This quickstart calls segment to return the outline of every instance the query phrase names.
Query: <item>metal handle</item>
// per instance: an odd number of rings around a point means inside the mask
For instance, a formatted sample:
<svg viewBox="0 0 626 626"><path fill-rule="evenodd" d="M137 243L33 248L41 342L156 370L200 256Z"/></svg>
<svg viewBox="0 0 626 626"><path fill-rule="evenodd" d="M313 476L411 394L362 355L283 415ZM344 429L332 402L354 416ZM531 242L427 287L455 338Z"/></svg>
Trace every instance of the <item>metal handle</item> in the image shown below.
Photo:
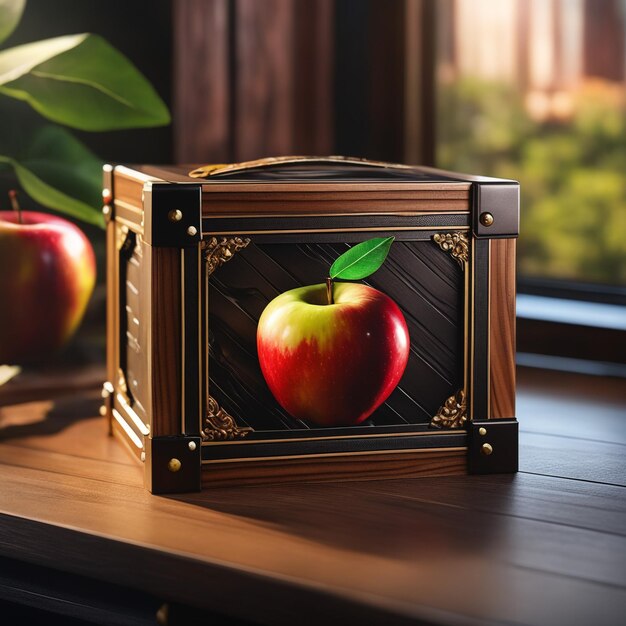
<svg viewBox="0 0 626 626"><path fill-rule="evenodd" d="M193 178L205 178L221 174L268 167L278 164L307 163L331 163L352 164L380 168L407 169L412 169L412 167L407 165L370 160L362 158L332 155L330 156L290 156L270 157L238 163L205 165L193 170L189 172L189 176Z"/></svg>

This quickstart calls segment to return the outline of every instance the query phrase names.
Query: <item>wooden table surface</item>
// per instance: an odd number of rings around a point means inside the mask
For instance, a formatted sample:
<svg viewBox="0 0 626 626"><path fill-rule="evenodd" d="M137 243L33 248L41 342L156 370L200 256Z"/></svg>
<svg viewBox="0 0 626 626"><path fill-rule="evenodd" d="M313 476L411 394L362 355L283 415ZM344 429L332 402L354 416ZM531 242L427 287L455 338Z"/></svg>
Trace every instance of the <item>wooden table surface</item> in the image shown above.
<svg viewBox="0 0 626 626"><path fill-rule="evenodd" d="M0 590L15 587L24 567L41 568L43 585L54 570L120 587L114 600L130 605L144 595L252 622L286 624L563 624L569 626L625 623L626 609L626 381L528 370L519 372L518 416L521 426L520 474L514 475L455 477L288 486L222 488L185 496L157 497L143 491L139 467L107 433L103 418L96 417L100 395L83 380L81 392L61 384L56 398L25 399L17 379L3 387L0 397L18 403L0 409Z"/></svg>

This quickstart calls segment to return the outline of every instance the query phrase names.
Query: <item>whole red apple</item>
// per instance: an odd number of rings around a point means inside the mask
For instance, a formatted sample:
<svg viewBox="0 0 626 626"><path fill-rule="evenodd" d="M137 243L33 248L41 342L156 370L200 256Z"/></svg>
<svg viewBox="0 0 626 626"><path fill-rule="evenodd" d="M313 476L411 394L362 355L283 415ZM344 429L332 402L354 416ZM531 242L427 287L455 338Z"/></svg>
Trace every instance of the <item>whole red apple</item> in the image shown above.
<svg viewBox="0 0 626 626"><path fill-rule="evenodd" d="M95 282L95 259L91 244L79 228L60 217L37 212L0 211L0 363L21 363L40 358L57 349L70 337L80 323Z"/></svg>
<svg viewBox="0 0 626 626"><path fill-rule="evenodd" d="M354 425L362 422L384 402L400 381L407 363L410 343L406 322L400 309L392 299L374 288L358 283L334 283L334 304L328 304L326 285L313 285L285 292L271 301L262 314L258 324L257 337L258 356L264 377L277 402L292 416L324 426Z"/></svg>

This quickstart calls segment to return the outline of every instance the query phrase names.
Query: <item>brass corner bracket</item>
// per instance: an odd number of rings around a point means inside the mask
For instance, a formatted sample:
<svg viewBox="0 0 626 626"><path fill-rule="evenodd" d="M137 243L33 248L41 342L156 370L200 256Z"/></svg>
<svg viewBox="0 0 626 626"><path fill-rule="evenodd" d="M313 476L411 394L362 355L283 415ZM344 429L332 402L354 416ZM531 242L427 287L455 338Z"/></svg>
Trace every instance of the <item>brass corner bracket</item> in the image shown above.
<svg viewBox="0 0 626 626"><path fill-rule="evenodd" d="M465 391L460 390L454 395L449 397L439 409L436 415L431 419L430 426L433 428L440 428L457 429L463 427L467 419Z"/></svg>
<svg viewBox="0 0 626 626"><path fill-rule="evenodd" d="M248 246L251 240L249 238L235 237L224 237L218 238L213 236L203 244L204 250L204 254L207 265L207 274L210 275L219 267L233 258L236 253Z"/></svg>
<svg viewBox="0 0 626 626"><path fill-rule="evenodd" d="M454 232L452 233L438 233L433 236L433 241L445 252L450 253L453 258L459 263L460 267L464 270L465 266L469 259L469 242L467 236L462 232Z"/></svg>
<svg viewBox="0 0 626 626"><path fill-rule="evenodd" d="M208 396L207 403L207 412L201 432L202 441L225 441L245 438L253 429L249 427L238 427L233 417L220 407L218 403L212 396Z"/></svg>

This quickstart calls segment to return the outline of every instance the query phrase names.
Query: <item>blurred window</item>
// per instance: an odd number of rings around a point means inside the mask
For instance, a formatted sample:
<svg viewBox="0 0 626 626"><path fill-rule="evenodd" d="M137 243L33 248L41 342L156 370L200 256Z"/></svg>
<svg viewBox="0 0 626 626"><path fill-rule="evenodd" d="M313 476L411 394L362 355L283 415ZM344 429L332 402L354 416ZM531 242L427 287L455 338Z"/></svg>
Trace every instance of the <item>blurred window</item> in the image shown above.
<svg viewBox="0 0 626 626"><path fill-rule="evenodd" d="M572 280L610 285L626 284L626 0L438 0L437 5L437 128L436 153L437 165L442 168L517 179L522 183L522 234L519 241L519 272L522 277Z"/></svg>

